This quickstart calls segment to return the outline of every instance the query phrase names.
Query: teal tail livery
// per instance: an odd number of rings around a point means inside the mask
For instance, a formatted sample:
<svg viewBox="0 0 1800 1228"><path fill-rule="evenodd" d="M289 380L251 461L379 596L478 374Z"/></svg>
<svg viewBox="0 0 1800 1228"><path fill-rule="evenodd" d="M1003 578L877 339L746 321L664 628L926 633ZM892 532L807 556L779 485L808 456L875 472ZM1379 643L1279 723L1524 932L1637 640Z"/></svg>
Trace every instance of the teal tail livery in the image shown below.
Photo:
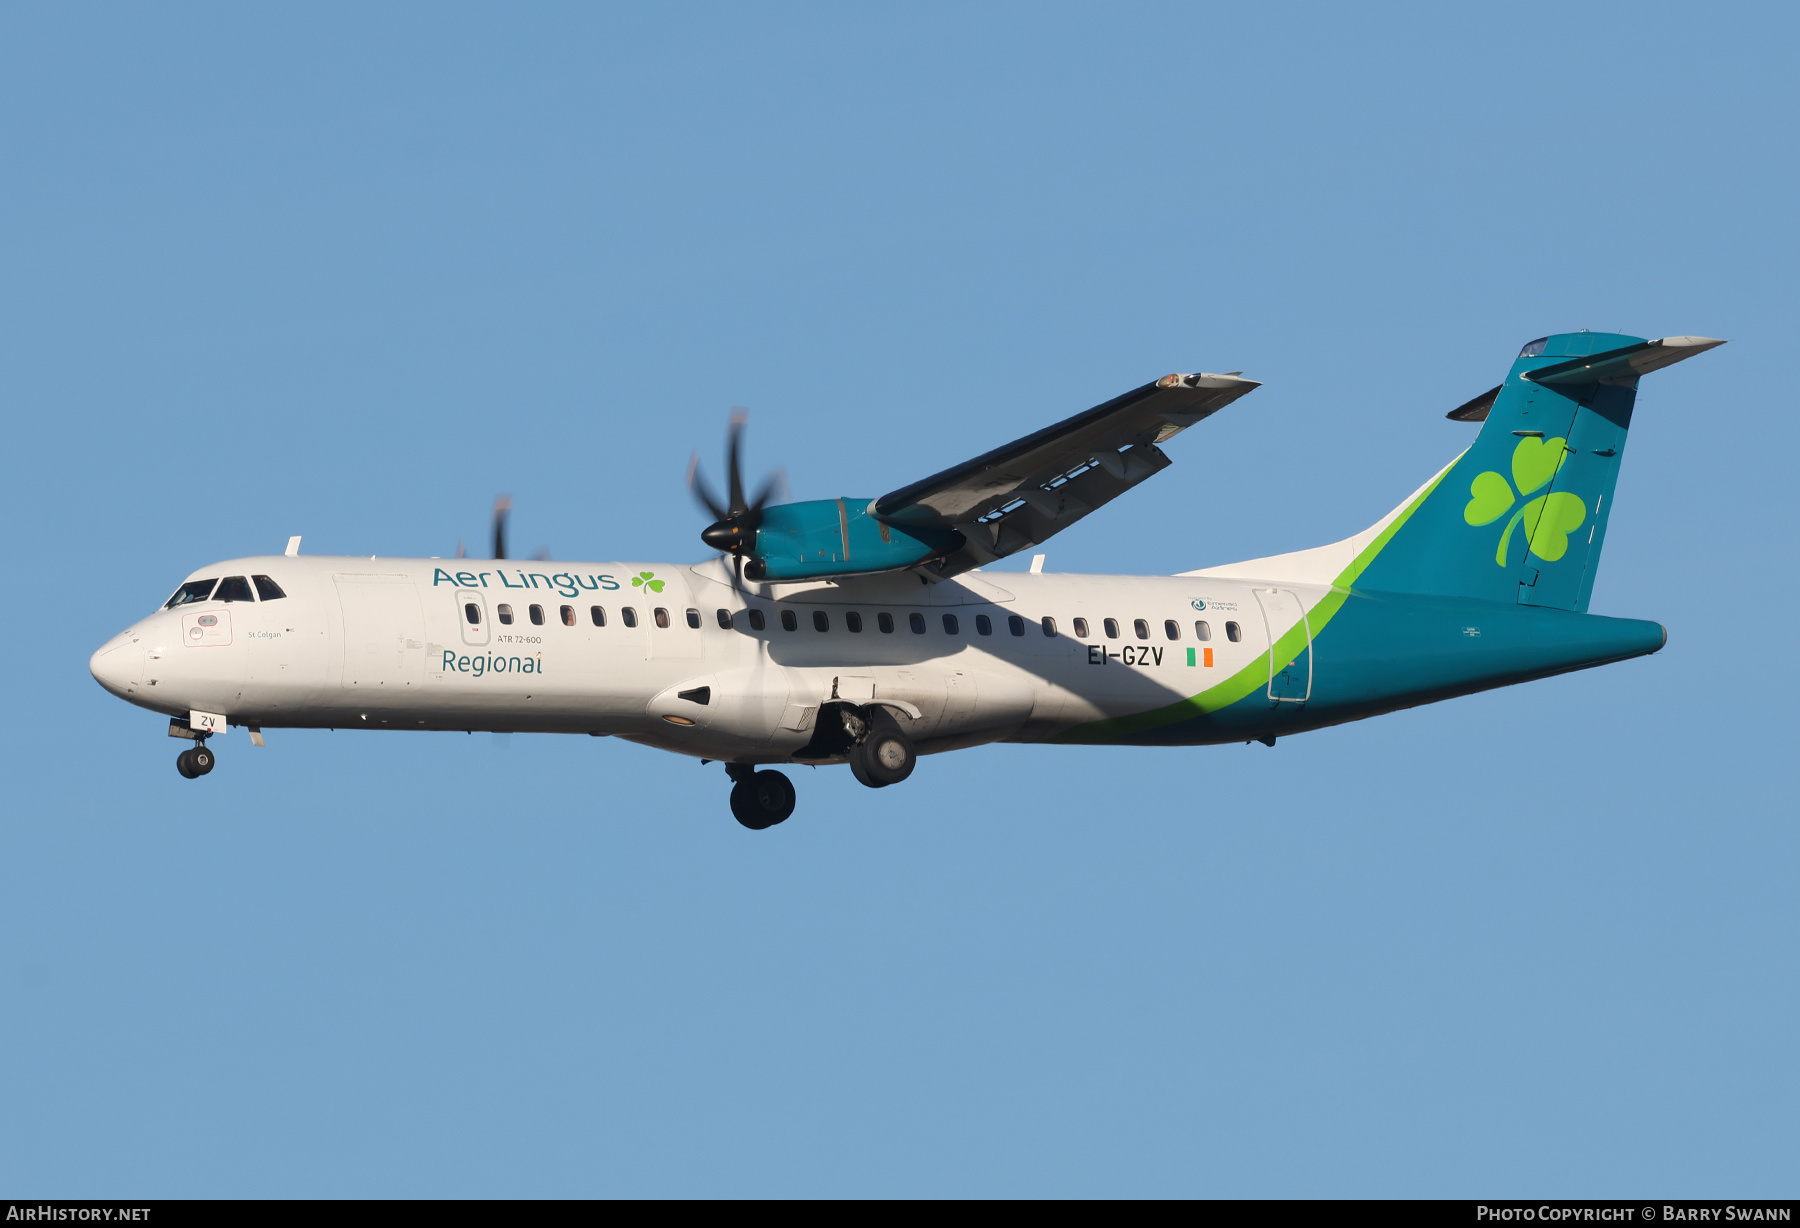
<svg viewBox="0 0 1800 1228"><path fill-rule="evenodd" d="M985 565L1032 548L1175 464L1163 446L1261 386L1236 372L1171 374L889 493L774 503L777 481L747 496L740 462L744 415L730 419L725 496L712 492L692 460L688 485L711 519L700 539L716 553L700 563L511 561L505 555L507 495L496 501L492 559L301 556L295 536L284 554L229 560L194 570L164 604L95 651L89 669L107 692L168 718L181 775L198 780L215 768L212 740L240 726L258 748L271 728L488 731L606 735L725 766L733 816L751 830L773 827L794 813L796 792L779 765L844 765L869 788L904 782L920 757L1002 741L1177 746L1263 742L1453 697L1647 655L1667 642L1660 623L1588 613L1641 376L1724 343L1703 337L1640 338L1583 331L1543 337L1524 346L1501 384L1447 414L1481 426L1472 445L1375 525L1332 545L1165 577L1049 573L1038 553L1029 572L983 570Z"/></svg>
<svg viewBox="0 0 1800 1228"><path fill-rule="evenodd" d="M1629 430L1640 376L1723 343L1711 339L1683 337L1654 340L1581 331L1542 338L1525 346L1502 385L1449 415L1456 419L1483 422L1479 437L1411 516L1403 532L1367 567L1358 584L1373 590L1468 597L1579 612L1587 610Z"/></svg>

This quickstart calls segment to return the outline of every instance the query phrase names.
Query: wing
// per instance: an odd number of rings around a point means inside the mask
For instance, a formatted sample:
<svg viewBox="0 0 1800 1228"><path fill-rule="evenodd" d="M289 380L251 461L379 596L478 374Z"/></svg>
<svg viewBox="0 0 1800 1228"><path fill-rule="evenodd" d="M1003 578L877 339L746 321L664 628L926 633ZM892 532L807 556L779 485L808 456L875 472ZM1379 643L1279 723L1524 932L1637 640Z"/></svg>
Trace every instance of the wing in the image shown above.
<svg viewBox="0 0 1800 1228"><path fill-rule="evenodd" d="M931 568L942 576L954 575L1038 544L1172 463L1157 445L1261 385L1238 374L1171 374L1066 420L879 498L872 509L877 518L900 527L954 528L962 533L966 544Z"/></svg>

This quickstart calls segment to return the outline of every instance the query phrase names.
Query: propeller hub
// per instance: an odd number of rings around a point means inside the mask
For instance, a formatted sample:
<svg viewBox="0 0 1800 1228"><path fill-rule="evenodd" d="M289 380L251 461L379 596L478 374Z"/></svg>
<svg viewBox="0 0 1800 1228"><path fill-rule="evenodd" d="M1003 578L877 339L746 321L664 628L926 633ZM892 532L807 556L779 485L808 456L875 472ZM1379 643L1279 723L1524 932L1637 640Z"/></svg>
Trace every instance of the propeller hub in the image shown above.
<svg viewBox="0 0 1800 1228"><path fill-rule="evenodd" d="M728 517L713 523L701 533L702 541L709 547L722 553L740 554L750 546L755 534L738 517Z"/></svg>

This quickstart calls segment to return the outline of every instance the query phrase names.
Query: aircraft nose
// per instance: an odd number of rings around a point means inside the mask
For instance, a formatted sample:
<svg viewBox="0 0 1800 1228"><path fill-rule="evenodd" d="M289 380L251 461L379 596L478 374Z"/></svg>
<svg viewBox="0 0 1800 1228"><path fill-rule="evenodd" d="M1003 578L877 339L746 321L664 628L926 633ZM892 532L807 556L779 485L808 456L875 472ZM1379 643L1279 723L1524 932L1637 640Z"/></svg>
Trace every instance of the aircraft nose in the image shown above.
<svg viewBox="0 0 1800 1228"><path fill-rule="evenodd" d="M91 674L106 690L123 698L134 691L141 681L144 653L139 644L129 636L123 635L105 644L91 656L89 666Z"/></svg>

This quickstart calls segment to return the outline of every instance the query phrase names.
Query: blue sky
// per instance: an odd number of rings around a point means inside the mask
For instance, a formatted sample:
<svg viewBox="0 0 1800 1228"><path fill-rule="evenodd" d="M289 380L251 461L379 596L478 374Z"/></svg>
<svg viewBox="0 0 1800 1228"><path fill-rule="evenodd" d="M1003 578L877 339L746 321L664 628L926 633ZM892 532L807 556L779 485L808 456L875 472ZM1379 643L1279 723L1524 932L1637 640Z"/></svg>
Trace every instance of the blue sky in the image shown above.
<svg viewBox="0 0 1800 1228"><path fill-rule="evenodd" d="M0 1190L17 1195L1789 1195L1799 1169L1793 685L1794 431L1796 18L1788 5L666 7L640 14L588 6L9 7L0 13L0 461L12 508L0 889ZM796 770L796 818L759 836L730 821L721 770L606 739L271 731L263 751L230 734L211 778L180 780L160 720L106 696L86 674L87 655L203 563L305 540L307 552L430 556L482 541L493 494L515 493L514 545L569 559L699 559L701 521L680 484L691 448L715 465L728 406L751 406L750 467L786 466L795 497L874 496L1173 370L1241 370L1267 385L1170 446L1174 468L1047 545L1051 571L1170 572L1335 540L1377 519L1471 438L1443 412L1496 383L1523 340L1576 328L1729 337L1733 344L1646 380L1592 608L1669 626L1661 655L1260 746L1170 750L991 747L925 760L905 787L869 792L842 770Z"/></svg>

